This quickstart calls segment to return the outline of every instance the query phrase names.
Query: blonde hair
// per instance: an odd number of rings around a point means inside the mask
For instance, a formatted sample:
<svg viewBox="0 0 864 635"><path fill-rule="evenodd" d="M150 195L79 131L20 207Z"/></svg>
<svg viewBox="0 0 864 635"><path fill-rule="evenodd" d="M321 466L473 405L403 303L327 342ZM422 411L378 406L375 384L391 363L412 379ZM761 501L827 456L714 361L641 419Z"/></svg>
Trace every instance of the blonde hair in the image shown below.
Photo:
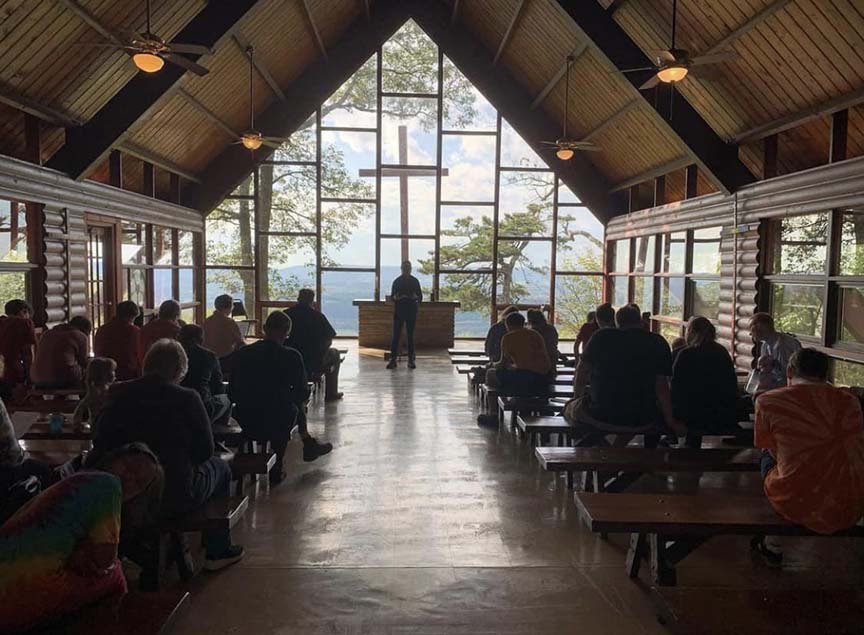
<svg viewBox="0 0 864 635"><path fill-rule="evenodd" d="M188 372L188 358L182 346L174 339L162 338L153 343L145 356L143 366L143 375L155 375L170 383L179 383Z"/></svg>

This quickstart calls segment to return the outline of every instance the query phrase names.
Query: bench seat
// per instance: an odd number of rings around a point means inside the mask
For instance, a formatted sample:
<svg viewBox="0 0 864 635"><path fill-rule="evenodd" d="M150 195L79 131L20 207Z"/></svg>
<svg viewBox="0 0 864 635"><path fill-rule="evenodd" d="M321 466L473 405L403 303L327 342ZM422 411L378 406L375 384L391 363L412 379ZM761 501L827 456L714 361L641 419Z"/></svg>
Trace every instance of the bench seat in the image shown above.
<svg viewBox="0 0 864 635"><path fill-rule="evenodd" d="M655 472L706 472L759 471L761 449L696 449L682 448L678 449L629 447L618 448L610 447L537 447L535 453L543 469L549 471L590 471L597 470ZM552 420L563 419L551 417Z"/></svg>
<svg viewBox="0 0 864 635"><path fill-rule="evenodd" d="M243 494L246 477L251 476L267 475L276 463L276 454L273 452L259 452L253 453L235 454L231 459L230 464L232 471L232 478L236 483L236 491L238 496Z"/></svg>
<svg viewBox="0 0 864 635"><path fill-rule="evenodd" d="M152 593L131 592L119 599L110 599L84 609L39 632L49 635L166 635L171 632L177 620L189 604L189 592L179 589Z"/></svg>
<svg viewBox="0 0 864 635"><path fill-rule="evenodd" d="M484 349L475 349L450 348L448 351L448 355L458 357L488 357Z"/></svg>
<svg viewBox="0 0 864 635"><path fill-rule="evenodd" d="M179 518L163 522L161 526L162 531L197 532L215 529L231 529L242 517L248 508L249 500L247 496L237 496L233 497L215 498L209 500L202 506L185 514Z"/></svg>
<svg viewBox="0 0 864 635"><path fill-rule="evenodd" d="M517 415L517 427L529 440L533 442L539 439L539 445L545 445L548 435L555 434L559 435L559 441L569 438L572 431L572 427L562 416L539 416Z"/></svg>

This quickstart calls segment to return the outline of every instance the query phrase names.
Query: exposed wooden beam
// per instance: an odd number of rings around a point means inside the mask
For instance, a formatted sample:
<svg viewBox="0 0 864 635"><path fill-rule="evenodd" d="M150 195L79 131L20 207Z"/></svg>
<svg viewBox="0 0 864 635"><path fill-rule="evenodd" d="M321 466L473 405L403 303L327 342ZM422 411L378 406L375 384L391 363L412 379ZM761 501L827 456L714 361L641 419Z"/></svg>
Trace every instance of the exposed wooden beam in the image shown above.
<svg viewBox="0 0 864 635"><path fill-rule="evenodd" d="M4 103L12 107L39 118L53 125L64 127L74 127L81 126L83 122L73 116L39 102L0 85L0 102Z"/></svg>
<svg viewBox="0 0 864 635"><path fill-rule="evenodd" d="M142 187L142 194L150 198L156 198L156 177L154 164L145 161L143 162Z"/></svg>
<svg viewBox="0 0 864 635"><path fill-rule="evenodd" d="M451 24L456 24L458 18L460 6L460 0L454 0L452 12L451 17Z"/></svg>
<svg viewBox="0 0 864 635"><path fill-rule="evenodd" d="M695 198L698 194L698 166L695 164L690 164L685 169L685 199L690 199Z"/></svg>
<svg viewBox="0 0 864 635"><path fill-rule="evenodd" d="M24 159L29 162L42 166L42 144L41 123L40 119L28 113L24 117L24 126L25 146Z"/></svg>
<svg viewBox="0 0 864 635"><path fill-rule="evenodd" d="M803 124L813 119L841 110L850 108L864 101L864 86L856 90L804 109L752 128L735 136L732 141L738 144L748 143L771 135L780 133Z"/></svg>
<svg viewBox="0 0 864 635"><path fill-rule="evenodd" d="M117 46L125 46L126 44L108 27L88 10L80 5L76 0L55 0L56 3L72 12L84 22L92 29Z"/></svg>
<svg viewBox="0 0 864 635"><path fill-rule="evenodd" d="M692 158L688 157L681 157L636 175L616 184L612 186L612 191L618 191L627 189L658 177L683 168L692 163Z"/></svg>
<svg viewBox="0 0 864 635"><path fill-rule="evenodd" d="M607 7L606 11L611 15L613 15L622 8L629 3L629 0L613 0L613 2Z"/></svg>
<svg viewBox="0 0 864 635"><path fill-rule="evenodd" d="M675 102L674 117L663 116L661 105L650 99L651 94L638 90L653 71L647 71L622 74L623 78L630 82L635 92L654 109L658 116L689 150L695 160L705 171L707 177L726 193L732 192L753 181L754 177L738 157L737 147L730 145L718 135L687 100L679 99ZM562 11L566 13L607 58L616 70L655 66L652 61L615 21L611 15L596 1L556 0Z"/></svg>
<svg viewBox="0 0 864 635"><path fill-rule="evenodd" d="M259 57L253 55L252 62L254 67L259 74L269 86L271 90L280 100L285 101L286 97L281 88L267 68L261 61ZM239 30L235 30L232 35L233 39L245 57L247 50L250 45L248 41Z"/></svg>
<svg viewBox="0 0 864 635"><path fill-rule="evenodd" d="M766 180L777 176L778 172L778 137L776 134L763 138L763 167L762 178Z"/></svg>
<svg viewBox="0 0 864 635"><path fill-rule="evenodd" d="M194 182L202 182L198 176L173 162L146 149L130 142L124 142L116 147L124 153L159 167L173 174L181 176L185 179Z"/></svg>
<svg viewBox="0 0 864 635"><path fill-rule="evenodd" d="M302 126L312 112L360 68L371 55L399 29L410 16L406 0L376 0L374 20L368 22L364 19L355 20L329 52L329 62L320 57L308 66L304 71L285 91L288 100L275 102L255 119L261 128L278 137L287 137ZM210 211L262 162L272 155L274 149L264 146L254 154L237 144L228 146L205 168L201 185L183 188L183 203L205 212Z"/></svg>
<svg viewBox="0 0 864 635"><path fill-rule="evenodd" d="M318 29L307 0L300 0L304 12L320 53L322 57L326 60L328 59L328 52Z"/></svg>
<svg viewBox="0 0 864 635"><path fill-rule="evenodd" d="M832 115L830 131L831 135L829 151L829 162L832 163L845 160L847 157L849 110L846 109L836 112Z"/></svg>
<svg viewBox="0 0 864 635"><path fill-rule="evenodd" d="M412 16L418 24L438 45L441 50L479 91L486 97L517 132L534 150L549 158L550 164L561 179L600 220L608 220L618 199L609 195L609 182L583 153L578 153L569 161L558 161L541 142L556 139L560 134L560 123L552 120L541 109L531 110L532 97L503 66L493 66L491 53L478 44L467 29L459 23L451 25L449 11L444 3L420 0L410 3Z"/></svg>
<svg viewBox="0 0 864 635"><path fill-rule="evenodd" d="M123 188L123 158L121 153L114 149L109 155L109 185L119 188Z"/></svg>
<svg viewBox="0 0 864 635"><path fill-rule="evenodd" d="M510 39L519 19L525 4L525 0L519 0L519 4L517 5L499 45L496 53L493 59L493 65L497 65Z"/></svg>
<svg viewBox="0 0 864 635"><path fill-rule="evenodd" d="M774 2L765 7L732 31L700 55L705 55L724 50L736 40L765 21L769 17L785 7L792 0L775 0Z"/></svg>
<svg viewBox="0 0 864 635"><path fill-rule="evenodd" d="M364 12L364 14L367 20L371 20L371 13L370 0L361 0L362 7Z"/></svg>
<svg viewBox="0 0 864 635"><path fill-rule="evenodd" d="M625 115L637 107L643 101L638 99L633 99L622 107L620 108L613 114L582 137L581 141L590 141L604 131L621 119Z"/></svg>
<svg viewBox="0 0 864 635"><path fill-rule="evenodd" d="M538 107L545 99L563 77L567 71L568 63L565 61L533 101L530 107L532 110ZM573 60L572 64L575 64L587 49L588 43L583 41L575 48L572 54Z"/></svg>
<svg viewBox="0 0 864 635"><path fill-rule="evenodd" d="M112 148L123 141L137 121L147 117L155 111L161 98L181 81L186 72L183 68L173 64L167 64L157 74L138 73L104 106L85 124L77 128L67 129L65 145L56 153L49 163L50 167L60 170L78 179L82 178L103 161ZM208 2L201 10L176 36L176 40L199 44L212 50L225 41L237 24L260 0L233 0L218 2ZM199 56L187 55L196 62Z"/></svg>
<svg viewBox="0 0 864 635"><path fill-rule="evenodd" d="M236 139L240 138L240 132L236 130L229 124L208 108L194 96L183 88L176 88L176 94L184 99L190 105L214 123L230 136Z"/></svg>
<svg viewBox="0 0 864 635"><path fill-rule="evenodd" d="M666 201L666 174L657 176L654 180L653 205L654 207L658 207L664 205Z"/></svg>

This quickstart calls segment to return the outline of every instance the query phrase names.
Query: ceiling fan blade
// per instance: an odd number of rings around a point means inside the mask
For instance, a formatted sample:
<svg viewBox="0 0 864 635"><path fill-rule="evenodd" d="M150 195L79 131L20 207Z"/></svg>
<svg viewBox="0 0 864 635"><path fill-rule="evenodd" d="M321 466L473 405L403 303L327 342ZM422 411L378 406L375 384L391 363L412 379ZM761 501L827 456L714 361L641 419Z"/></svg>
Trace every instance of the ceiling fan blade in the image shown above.
<svg viewBox="0 0 864 635"><path fill-rule="evenodd" d="M620 72L624 74L636 72L641 72L649 70L656 71L658 67L654 66L649 66L651 67L646 67L626 69L618 70L614 71L610 71L610 73L614 73L616 74Z"/></svg>
<svg viewBox="0 0 864 635"><path fill-rule="evenodd" d="M162 56L166 59L166 60L184 68L200 76L208 75L209 71L208 69L180 55L169 53Z"/></svg>
<svg viewBox="0 0 864 635"><path fill-rule="evenodd" d="M676 57L672 52L668 50L661 51L656 51L656 57L663 62L676 62Z"/></svg>
<svg viewBox="0 0 864 635"><path fill-rule="evenodd" d="M268 138L263 138L262 141L263 145L265 145L269 147L277 150L281 149L281 141L275 140Z"/></svg>
<svg viewBox="0 0 864 635"><path fill-rule="evenodd" d="M212 50L206 46L193 44L189 44L174 42L167 43L167 45L172 53L182 53L198 55L207 55L212 54Z"/></svg>
<svg viewBox="0 0 864 635"><path fill-rule="evenodd" d="M76 42L76 46L86 47L91 48L110 48L120 50L138 50L134 47L128 46L121 46L108 42Z"/></svg>
<svg viewBox="0 0 864 635"><path fill-rule="evenodd" d="M692 66L696 66L733 61L737 60L740 57L738 53L734 51L722 51L720 52L714 53L693 58L690 62Z"/></svg>
<svg viewBox="0 0 864 635"><path fill-rule="evenodd" d="M282 143L286 143L291 141L291 139L284 137L264 136L263 139L269 142L281 144Z"/></svg>
<svg viewBox="0 0 864 635"><path fill-rule="evenodd" d="M588 151L595 152L603 150L601 147L593 143L589 142L575 142L569 146L571 149L581 151Z"/></svg>
<svg viewBox="0 0 864 635"><path fill-rule="evenodd" d="M639 90L646 90L655 87L660 81L658 75L654 74L645 82L639 87Z"/></svg>
<svg viewBox="0 0 864 635"><path fill-rule="evenodd" d="M558 144L557 142L545 141L540 141L540 144L544 145L553 146L558 146Z"/></svg>

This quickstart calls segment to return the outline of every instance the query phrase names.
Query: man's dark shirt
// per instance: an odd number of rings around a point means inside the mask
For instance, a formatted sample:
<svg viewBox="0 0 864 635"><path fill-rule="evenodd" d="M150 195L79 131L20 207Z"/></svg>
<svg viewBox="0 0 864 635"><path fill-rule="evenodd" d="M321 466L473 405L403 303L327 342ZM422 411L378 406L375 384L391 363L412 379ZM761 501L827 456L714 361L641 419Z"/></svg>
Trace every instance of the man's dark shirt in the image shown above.
<svg viewBox="0 0 864 635"><path fill-rule="evenodd" d="M296 407L309 397L306 369L300 352L271 340L264 339L235 351L231 356L232 370L228 393L236 405L235 415L244 429L265 431L285 424L284 417L296 412Z"/></svg>
<svg viewBox="0 0 864 635"><path fill-rule="evenodd" d="M417 304L422 301L422 291L421 286L417 278L409 274L405 275L403 274L396 278L393 282L391 290L391 295L398 309L412 308L416 308ZM400 296L414 296L414 300L407 297L396 299Z"/></svg>
<svg viewBox="0 0 864 635"><path fill-rule="evenodd" d="M638 427L648 425L658 420L659 415L656 400L656 376L668 377L672 374L670 349L666 341L658 335L639 329L608 329L598 330L592 337L583 354L583 359L591 365L592 372L588 394L588 411L591 416L608 424L625 427Z"/></svg>
<svg viewBox="0 0 864 635"><path fill-rule="evenodd" d="M490 361L500 361L501 357L501 341L506 331L506 325L503 320L497 322L491 326L487 334L484 347Z"/></svg>
<svg viewBox="0 0 864 635"><path fill-rule="evenodd" d="M199 345L195 344L188 348L184 347L188 358L188 371L181 383L181 386L194 390L199 394L210 415L213 407L212 396L225 393L220 363L214 352Z"/></svg>
<svg viewBox="0 0 864 635"><path fill-rule="evenodd" d="M92 451L88 454L87 465L93 465L106 453L128 443L143 442L156 454L165 472L165 488L163 496L163 509L170 513L184 510L188 507L191 496L194 468L213 456L214 446L210 421L200 397L196 392L149 375L132 381L116 383L111 387L107 402L98 418Z"/></svg>
<svg viewBox="0 0 864 635"><path fill-rule="evenodd" d="M329 321L323 314L307 304L298 304L284 311L291 319L293 324L291 333L285 343L286 346L296 349L301 353L307 370L313 372L320 371L324 355L330 347L336 333Z"/></svg>
<svg viewBox="0 0 864 635"><path fill-rule="evenodd" d="M732 360L727 350L721 345L715 342L710 342L700 347L688 347L680 349L674 364L671 388L673 411L676 418L684 422L688 428L698 432L719 433L735 429L737 420L736 406L738 391L738 384Z"/></svg>

